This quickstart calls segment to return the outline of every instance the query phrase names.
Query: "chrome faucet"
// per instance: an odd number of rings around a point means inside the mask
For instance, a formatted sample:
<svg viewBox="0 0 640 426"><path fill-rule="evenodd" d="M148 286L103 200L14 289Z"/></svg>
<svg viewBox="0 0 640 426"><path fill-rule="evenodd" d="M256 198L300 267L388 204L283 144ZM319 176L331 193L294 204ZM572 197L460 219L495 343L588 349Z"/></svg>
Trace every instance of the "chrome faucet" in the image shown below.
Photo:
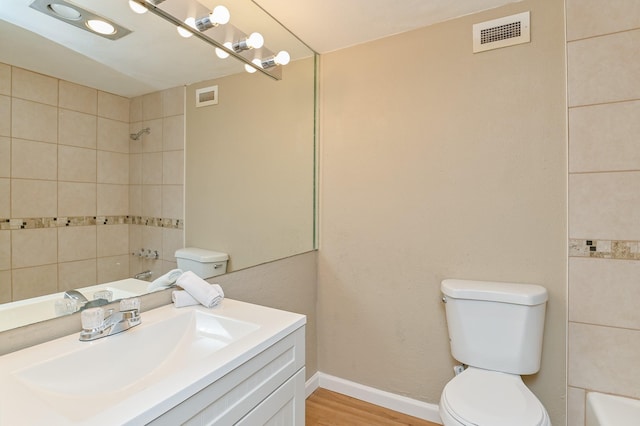
<svg viewBox="0 0 640 426"><path fill-rule="evenodd" d="M64 294L64 298L71 299L82 304L84 304L88 302L88 300L80 291L76 290L67 290Z"/></svg>
<svg viewBox="0 0 640 426"><path fill-rule="evenodd" d="M82 329L79 339L81 341L90 341L109 336L125 331L141 323L140 308L140 303L138 298L124 299L120 301L120 310L117 312L112 308L106 311L101 307L87 309L82 312Z"/></svg>

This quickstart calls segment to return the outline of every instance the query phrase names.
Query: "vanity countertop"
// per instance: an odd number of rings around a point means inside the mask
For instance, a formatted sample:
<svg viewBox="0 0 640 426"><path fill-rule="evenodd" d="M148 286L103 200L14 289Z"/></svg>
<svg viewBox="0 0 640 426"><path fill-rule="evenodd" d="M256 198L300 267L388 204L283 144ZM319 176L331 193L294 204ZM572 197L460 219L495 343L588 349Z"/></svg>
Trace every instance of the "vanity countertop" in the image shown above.
<svg viewBox="0 0 640 426"><path fill-rule="evenodd" d="M221 378L304 325L306 316L229 299L224 299L219 305L211 309L200 306L177 309L172 304L142 313L142 324L122 333L90 342L79 342L78 333L5 355L0 358L0 424L60 424L81 425L145 424L149 422Z"/></svg>

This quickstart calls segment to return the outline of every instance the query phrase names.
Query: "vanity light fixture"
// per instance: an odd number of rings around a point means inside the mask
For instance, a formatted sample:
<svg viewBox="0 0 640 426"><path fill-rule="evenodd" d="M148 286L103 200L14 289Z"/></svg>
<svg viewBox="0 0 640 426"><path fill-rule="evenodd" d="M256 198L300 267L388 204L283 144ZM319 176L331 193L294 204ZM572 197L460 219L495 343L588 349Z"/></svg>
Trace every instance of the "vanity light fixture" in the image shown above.
<svg viewBox="0 0 640 426"><path fill-rule="evenodd" d="M234 42L232 45L233 50L237 53L239 53L245 50L256 49L261 48L264 44L264 39L262 35L258 32L254 32L248 37L244 39Z"/></svg>
<svg viewBox="0 0 640 426"><path fill-rule="evenodd" d="M228 9L224 6L218 4L209 15L200 18L195 21L195 25L198 30L202 32L219 25L223 25L228 23L230 19L230 13Z"/></svg>
<svg viewBox="0 0 640 426"><path fill-rule="evenodd" d="M176 27L178 32L182 37L187 38L191 37L193 34L193 32L188 30L183 27ZM195 23L195 18L193 17L189 17L184 21L186 25L196 30Z"/></svg>
<svg viewBox="0 0 640 426"><path fill-rule="evenodd" d="M147 12L148 10L146 6L140 2L138 1L133 0L129 0L129 6L132 11L139 14L143 14ZM166 0L140 0L143 2L148 3L154 6L156 6L165 1Z"/></svg>
<svg viewBox="0 0 640 426"><path fill-rule="evenodd" d="M246 72L250 73L254 73L256 72L258 68L262 68L261 64L261 60L258 58L256 58L252 60L253 66L246 64L244 66Z"/></svg>
<svg viewBox="0 0 640 426"><path fill-rule="evenodd" d="M229 53L224 50L220 48L216 47L215 50L216 55L221 59L225 59L229 57L230 55ZM232 43L230 42L226 42L222 44L224 45L223 46L230 50L232 49Z"/></svg>
<svg viewBox="0 0 640 426"><path fill-rule="evenodd" d="M267 69L279 65L287 65L290 61L290 56L288 52L284 51L280 51L279 53L274 56L261 60L261 65L263 69Z"/></svg>
<svg viewBox="0 0 640 426"><path fill-rule="evenodd" d="M64 0L33 0L29 7L40 12L81 29L101 36L111 40L115 40L125 36L131 32L131 31L119 25L112 21Z"/></svg>

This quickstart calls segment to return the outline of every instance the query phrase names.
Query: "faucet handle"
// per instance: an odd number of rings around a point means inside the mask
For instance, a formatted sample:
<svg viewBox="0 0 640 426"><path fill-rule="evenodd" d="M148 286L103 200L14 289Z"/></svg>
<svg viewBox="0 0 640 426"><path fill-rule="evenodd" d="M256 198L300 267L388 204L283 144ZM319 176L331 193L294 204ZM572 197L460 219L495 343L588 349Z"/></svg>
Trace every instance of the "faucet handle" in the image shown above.
<svg viewBox="0 0 640 426"><path fill-rule="evenodd" d="M82 311L81 316L82 328L86 330L96 329L101 327L104 322L104 310L100 307L87 309Z"/></svg>
<svg viewBox="0 0 640 426"><path fill-rule="evenodd" d="M140 299L136 297L133 298L123 299L120 302L120 311L139 310L140 308Z"/></svg>

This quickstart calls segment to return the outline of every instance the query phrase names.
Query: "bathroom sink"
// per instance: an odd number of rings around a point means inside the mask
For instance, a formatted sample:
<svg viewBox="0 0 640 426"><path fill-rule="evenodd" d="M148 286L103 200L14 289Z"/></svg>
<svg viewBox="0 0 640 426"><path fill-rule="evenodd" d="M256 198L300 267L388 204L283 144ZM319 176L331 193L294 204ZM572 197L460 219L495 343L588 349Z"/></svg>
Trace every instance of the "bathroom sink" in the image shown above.
<svg viewBox="0 0 640 426"><path fill-rule="evenodd" d="M215 309L207 309L201 306L177 309L170 305L142 313L142 324L125 332L90 342L80 342L76 334L0 357L0 424L12 424L15 419L24 419L25 412L35 416L32 423L46 422L50 424L125 424L127 418L137 418L141 411L151 418L164 411L168 400L180 401L203 388L204 384L215 380L259 352L261 347L290 327L291 318L282 317L283 312L226 299ZM295 315L298 323L303 316Z"/></svg>

